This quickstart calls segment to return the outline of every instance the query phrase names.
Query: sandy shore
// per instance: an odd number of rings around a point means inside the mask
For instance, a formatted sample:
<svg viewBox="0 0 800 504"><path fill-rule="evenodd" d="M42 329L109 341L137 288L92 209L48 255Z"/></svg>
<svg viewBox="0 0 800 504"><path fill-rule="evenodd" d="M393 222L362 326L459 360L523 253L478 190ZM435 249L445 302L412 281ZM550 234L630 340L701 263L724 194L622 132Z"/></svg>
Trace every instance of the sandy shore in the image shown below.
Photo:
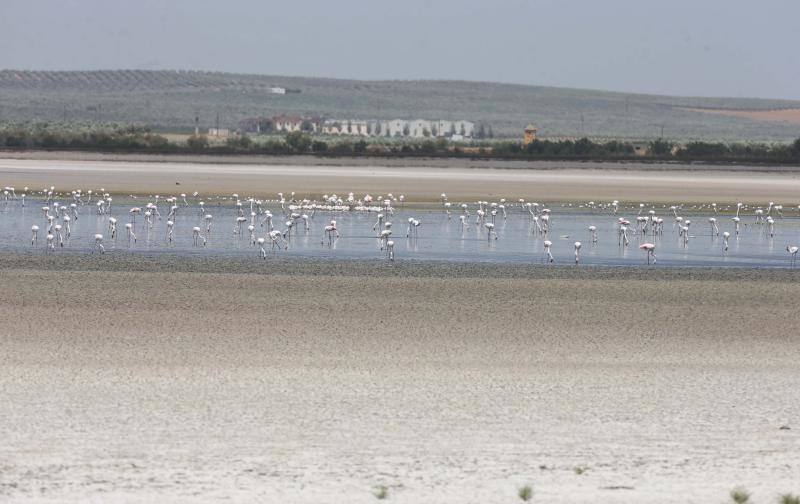
<svg viewBox="0 0 800 504"><path fill-rule="evenodd" d="M389 192L406 195L408 201L434 201L444 192L454 201L473 201L480 198L499 198L553 201L641 201L671 203L729 202L761 203L776 201L788 206L800 204L800 174L795 167L719 167L670 164L602 163L556 163L474 162L458 160L401 160L402 165L385 166L383 160L322 160L314 158L275 158L268 164L261 159L234 163L212 158L170 158L95 156L86 155L82 158L53 159L43 153L40 160L20 153L21 159L12 158L13 152L0 157L0 179L3 185L41 189L53 185L63 190L100 188L119 194L138 193L180 193L225 194L236 193L261 197L273 197L279 191L317 198L325 193L384 195Z"/></svg>
<svg viewBox="0 0 800 504"><path fill-rule="evenodd" d="M535 502L723 502L734 485L745 485L759 502L773 502L779 492L797 491L800 400L800 341L796 329L798 286L795 272L760 270L681 270L472 266L301 261L272 261L249 272L245 262L170 258L7 255L0 267L0 393L0 468L0 495L12 501L95 502L212 502L374 502L373 488L385 484L392 502L514 502L520 485L533 484Z"/></svg>

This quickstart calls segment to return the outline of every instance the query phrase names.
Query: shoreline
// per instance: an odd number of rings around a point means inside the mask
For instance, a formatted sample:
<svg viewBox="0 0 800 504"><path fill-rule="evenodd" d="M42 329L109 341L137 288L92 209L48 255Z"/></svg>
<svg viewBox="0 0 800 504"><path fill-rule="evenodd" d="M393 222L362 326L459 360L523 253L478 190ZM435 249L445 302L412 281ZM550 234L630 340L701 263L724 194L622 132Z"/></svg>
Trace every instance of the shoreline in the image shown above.
<svg viewBox="0 0 800 504"><path fill-rule="evenodd" d="M239 257L204 255L193 256L174 253L157 253L120 252L102 255L73 251L63 251L56 254L3 252L0 272L20 271L165 273L186 274L308 277L318 276L341 277L463 279L640 281L653 282L674 280L704 282L734 282L738 281L784 283L800 282L800 269L756 267L664 266L629 265L621 266L581 265L555 265L402 260L391 263L381 259L366 260L295 257L270 257L266 260L254 257Z"/></svg>
<svg viewBox="0 0 800 504"><path fill-rule="evenodd" d="M394 168L412 167L494 169L501 170L531 170L602 169L613 165L613 170L626 170L631 165L637 165L630 170L659 172L664 171L702 171L774 173L800 173L800 164L696 160L670 160L641 157L606 159L514 159L498 158L425 156L389 157L381 156L283 155L154 153L83 151L74 150L16 150L0 149L0 159L21 160L55 160L152 163L191 163L196 164L290 166L335 166L347 167L360 166Z"/></svg>

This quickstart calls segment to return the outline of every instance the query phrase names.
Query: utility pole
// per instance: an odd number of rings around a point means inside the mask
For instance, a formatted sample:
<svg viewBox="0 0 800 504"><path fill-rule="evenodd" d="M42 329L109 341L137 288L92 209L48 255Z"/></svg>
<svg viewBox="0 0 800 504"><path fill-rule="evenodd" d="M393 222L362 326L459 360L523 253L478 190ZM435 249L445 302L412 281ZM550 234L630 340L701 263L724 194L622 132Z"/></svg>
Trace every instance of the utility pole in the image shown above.
<svg viewBox="0 0 800 504"><path fill-rule="evenodd" d="M580 131L582 137L584 134L584 115L582 112L580 118L581 120L581 124Z"/></svg>
<svg viewBox="0 0 800 504"><path fill-rule="evenodd" d="M216 116L216 135L214 136L219 136L219 114L217 111Z"/></svg>

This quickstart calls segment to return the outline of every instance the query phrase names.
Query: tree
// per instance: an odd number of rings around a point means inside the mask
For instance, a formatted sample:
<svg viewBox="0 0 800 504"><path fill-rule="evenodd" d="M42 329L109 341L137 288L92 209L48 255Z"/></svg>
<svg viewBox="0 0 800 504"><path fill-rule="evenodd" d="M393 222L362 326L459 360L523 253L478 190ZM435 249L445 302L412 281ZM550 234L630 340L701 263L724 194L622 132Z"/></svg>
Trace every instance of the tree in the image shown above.
<svg viewBox="0 0 800 504"><path fill-rule="evenodd" d="M208 147L209 143L207 137L204 135L192 135L187 139L186 144L189 149L197 151L202 150Z"/></svg>
<svg viewBox="0 0 800 504"><path fill-rule="evenodd" d="M410 130L408 124L405 124L402 130L403 136L409 136L410 132Z"/></svg>
<svg viewBox="0 0 800 504"><path fill-rule="evenodd" d="M574 148L575 154L582 155L588 155L594 149L594 145L588 138L584 137L574 143Z"/></svg>
<svg viewBox="0 0 800 504"><path fill-rule="evenodd" d="M311 145L311 138L307 135L300 131L295 131L287 134L285 140L287 146L294 152L302 153L308 151Z"/></svg>
<svg viewBox="0 0 800 504"><path fill-rule="evenodd" d="M792 145L791 149L791 153L792 157L796 158L800 158L800 138L798 138Z"/></svg>
<svg viewBox="0 0 800 504"><path fill-rule="evenodd" d="M232 136L228 137L226 141L226 145L231 148L238 149L247 149L251 147L252 141L249 137L245 135L239 136Z"/></svg>
<svg viewBox="0 0 800 504"><path fill-rule="evenodd" d="M650 155L659 157L663 156L667 156L671 155L673 146L671 142L666 141L662 139L660 139L650 142L649 149Z"/></svg>
<svg viewBox="0 0 800 504"><path fill-rule="evenodd" d="M311 145L311 150L316 153L319 153L327 151L328 147L327 143L323 141L318 140L314 140Z"/></svg>
<svg viewBox="0 0 800 504"><path fill-rule="evenodd" d="M382 125L380 122L376 122L375 125L374 132L375 136L381 136L382 132Z"/></svg>
<svg viewBox="0 0 800 504"><path fill-rule="evenodd" d="M353 151L356 153L364 153L367 149L367 142L363 140L359 140L353 144Z"/></svg>
<svg viewBox="0 0 800 504"><path fill-rule="evenodd" d="M488 132L487 134L490 139L494 138L493 130L491 125L488 125Z"/></svg>
<svg viewBox="0 0 800 504"><path fill-rule="evenodd" d="M427 138L428 137L430 137L431 133L427 128L424 128L423 131L423 136Z"/></svg>
<svg viewBox="0 0 800 504"><path fill-rule="evenodd" d="M434 137L438 136L438 127L436 123L433 123L431 129L431 133Z"/></svg>
<svg viewBox="0 0 800 504"><path fill-rule="evenodd" d="M301 124L300 130L303 132L309 133L313 132L314 128L313 123L309 120L303 120Z"/></svg>
<svg viewBox="0 0 800 504"><path fill-rule="evenodd" d="M465 126L463 122L462 121L460 128L460 135L464 136L466 135Z"/></svg>
<svg viewBox="0 0 800 504"><path fill-rule="evenodd" d="M485 127L483 123L481 123L475 136L476 138L481 139L485 138L486 136L486 131Z"/></svg>

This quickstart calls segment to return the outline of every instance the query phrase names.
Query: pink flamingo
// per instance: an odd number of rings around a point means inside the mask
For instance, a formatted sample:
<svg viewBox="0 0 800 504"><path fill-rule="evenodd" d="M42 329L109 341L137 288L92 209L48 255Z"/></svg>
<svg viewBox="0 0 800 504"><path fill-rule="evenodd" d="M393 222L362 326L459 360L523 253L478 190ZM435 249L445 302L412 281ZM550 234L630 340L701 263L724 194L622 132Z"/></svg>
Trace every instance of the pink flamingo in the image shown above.
<svg viewBox="0 0 800 504"><path fill-rule="evenodd" d="M644 243L639 246L639 248L646 251L648 264L649 266L651 255L653 260L653 264L657 263L656 262L656 257L654 252L655 248L655 244L651 243Z"/></svg>

